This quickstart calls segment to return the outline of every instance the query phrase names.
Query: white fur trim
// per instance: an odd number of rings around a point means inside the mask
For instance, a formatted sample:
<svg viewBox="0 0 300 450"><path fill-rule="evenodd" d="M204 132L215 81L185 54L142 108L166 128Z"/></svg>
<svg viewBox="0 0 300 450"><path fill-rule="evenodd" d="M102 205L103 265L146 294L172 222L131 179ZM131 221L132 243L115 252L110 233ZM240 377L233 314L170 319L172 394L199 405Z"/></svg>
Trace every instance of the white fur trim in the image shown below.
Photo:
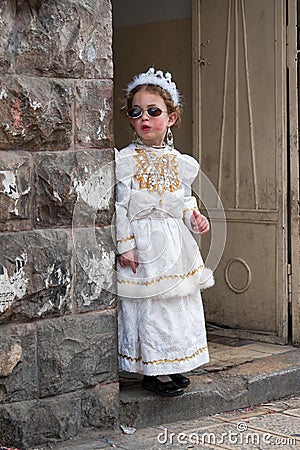
<svg viewBox="0 0 300 450"><path fill-rule="evenodd" d="M182 280L163 280L159 282L147 285L144 285L132 282L135 280L127 278L131 275L131 267L126 268L129 276L127 277L120 273L118 275L118 295L122 297L133 298L147 298L151 297L153 298L157 297L161 299L165 299L180 296L185 296L190 295L197 290L203 290L213 286L214 284L214 279L212 269L204 268L192 276ZM124 267L123 272L124 274Z"/></svg>
<svg viewBox="0 0 300 450"><path fill-rule="evenodd" d="M215 282L212 270L208 268L204 268L201 273L200 280L200 290L204 290L213 286L214 286Z"/></svg>

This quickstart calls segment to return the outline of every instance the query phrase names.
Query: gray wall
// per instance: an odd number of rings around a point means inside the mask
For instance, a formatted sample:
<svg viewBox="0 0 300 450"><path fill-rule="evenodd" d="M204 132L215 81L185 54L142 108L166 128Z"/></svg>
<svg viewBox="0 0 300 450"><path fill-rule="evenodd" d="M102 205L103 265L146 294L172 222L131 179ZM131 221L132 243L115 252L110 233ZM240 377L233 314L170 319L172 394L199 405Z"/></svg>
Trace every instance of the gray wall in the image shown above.
<svg viewBox="0 0 300 450"><path fill-rule="evenodd" d="M113 197L112 76L112 21L110 1L66 0L46 2L38 0L2 0L0 8L0 251L0 441L2 445L25 448L74 436L82 426L110 427L116 425L119 407L116 344L116 318L113 270L115 260L111 223L114 208Z"/></svg>
<svg viewBox="0 0 300 450"><path fill-rule="evenodd" d="M118 28L124 26L140 25L142 24L163 22L176 19L192 18L192 5L190 0L164 0L160 1L156 0L113 0L113 6L116 13L114 17L114 27Z"/></svg>
<svg viewBox="0 0 300 450"><path fill-rule="evenodd" d="M192 18L192 0L179 1L164 0L160 2L145 0L131 0L127 1L113 0L114 46L114 104L115 140L117 148L122 148L132 140L132 131L126 120L119 112L123 103L124 89L132 77L136 74L144 71L153 65L158 69L171 72L179 90L182 95L184 109L182 126L174 130L175 142L175 147L184 153L192 154Z"/></svg>

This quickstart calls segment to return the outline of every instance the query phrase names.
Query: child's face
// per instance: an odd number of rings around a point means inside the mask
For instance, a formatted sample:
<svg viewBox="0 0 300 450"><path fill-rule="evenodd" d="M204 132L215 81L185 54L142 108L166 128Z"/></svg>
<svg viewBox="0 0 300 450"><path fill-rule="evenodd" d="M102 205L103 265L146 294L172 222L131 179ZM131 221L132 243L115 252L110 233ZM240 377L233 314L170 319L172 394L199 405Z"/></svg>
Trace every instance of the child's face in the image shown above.
<svg viewBox="0 0 300 450"><path fill-rule="evenodd" d="M144 89L140 89L134 96L132 102L132 108L138 107L144 111L141 117L136 119L129 119L135 131L144 144L151 146L162 146L167 129L167 128L173 125L177 119L177 114L174 112L168 115L167 107L163 98L158 94L150 92ZM162 110L163 112L160 116L152 117L147 114L147 109L151 107L156 107Z"/></svg>

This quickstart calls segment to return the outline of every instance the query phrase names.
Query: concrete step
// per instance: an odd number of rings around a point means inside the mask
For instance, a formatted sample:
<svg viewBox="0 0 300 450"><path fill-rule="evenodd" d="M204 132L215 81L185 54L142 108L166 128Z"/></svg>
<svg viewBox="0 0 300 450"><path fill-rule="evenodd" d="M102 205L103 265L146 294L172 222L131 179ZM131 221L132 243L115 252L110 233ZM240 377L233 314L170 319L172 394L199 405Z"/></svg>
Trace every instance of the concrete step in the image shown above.
<svg viewBox="0 0 300 450"><path fill-rule="evenodd" d="M205 416L268 402L288 396L300 393L300 349L293 349L286 352L264 357L233 367L228 367L223 370L208 371L202 370L198 373L191 373L191 384L185 391L184 395L172 398L164 398L141 389L139 380L121 380L120 403L120 423L135 428L139 428L159 425L163 423L168 423L185 420L197 419Z"/></svg>

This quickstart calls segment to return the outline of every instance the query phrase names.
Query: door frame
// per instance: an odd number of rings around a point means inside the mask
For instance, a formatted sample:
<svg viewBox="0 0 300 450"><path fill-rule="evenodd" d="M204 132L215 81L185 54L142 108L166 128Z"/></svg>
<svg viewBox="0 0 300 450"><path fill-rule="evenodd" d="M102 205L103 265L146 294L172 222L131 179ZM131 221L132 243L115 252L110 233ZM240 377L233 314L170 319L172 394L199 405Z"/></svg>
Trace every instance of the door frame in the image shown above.
<svg viewBox="0 0 300 450"><path fill-rule="evenodd" d="M288 90L287 94L288 100L288 129L289 171L288 178L289 184L288 188L289 194L288 203L289 219L289 276L289 312L291 317L290 326L291 343L295 346L300 346L300 263L299 252L300 248L299 229L299 137L298 133L299 123L299 114L298 97L299 99L298 85L297 38L297 0L287 0L287 70Z"/></svg>
<svg viewBox="0 0 300 450"><path fill-rule="evenodd" d="M283 315L288 319L289 324L279 324L279 329L283 330L288 327L290 343L295 346L300 346L300 262L299 253L300 249L299 226L299 143L298 130L299 126L298 117L298 84L297 73L298 69L297 56L297 0L281 0L287 17L286 34L286 42L287 46L286 57L287 89L286 96L286 130L285 137L287 141L287 153L286 158L288 159L286 179L287 179L288 203L287 207L288 223L287 237L288 257L287 271L289 303L289 314ZM193 126L192 133L193 155L201 164L201 137L202 133L201 124L201 65L206 63L201 56L200 36L201 32L199 23L201 0L192 0L192 43L193 53L192 62L193 110Z"/></svg>

